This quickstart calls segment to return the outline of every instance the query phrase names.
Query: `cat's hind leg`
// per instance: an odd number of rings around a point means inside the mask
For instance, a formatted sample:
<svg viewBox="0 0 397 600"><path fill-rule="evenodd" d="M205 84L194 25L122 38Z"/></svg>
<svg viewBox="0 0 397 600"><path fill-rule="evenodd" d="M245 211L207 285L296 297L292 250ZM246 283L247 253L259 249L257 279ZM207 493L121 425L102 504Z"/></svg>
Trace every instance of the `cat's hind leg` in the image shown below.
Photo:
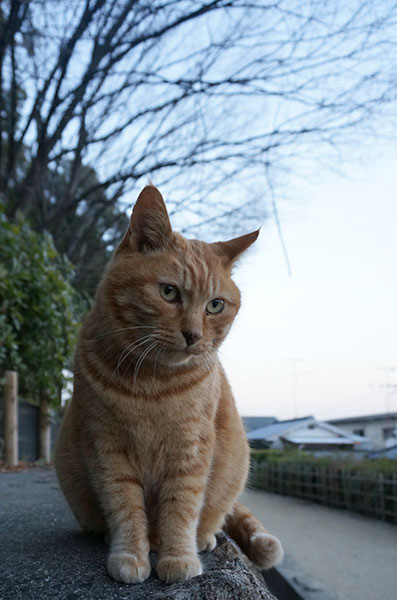
<svg viewBox="0 0 397 600"><path fill-rule="evenodd" d="M69 415L67 413L57 441L55 456L55 463L57 475L59 483L72 511L84 532L102 534L106 533L106 526L104 516L91 485L88 471L84 464L75 439L70 432L65 426Z"/></svg>
<svg viewBox="0 0 397 600"><path fill-rule="evenodd" d="M216 540L215 533L221 530L225 520L228 510L231 509L230 501L212 503L208 498L202 510L197 532L197 544L199 552L206 551L212 551L216 545Z"/></svg>
<svg viewBox="0 0 397 600"><path fill-rule="evenodd" d="M58 475L64 494L81 528L85 533L106 534L106 525L103 513L88 481L88 475L83 473L82 468L74 470L69 469L65 476Z"/></svg>
<svg viewBox="0 0 397 600"><path fill-rule="evenodd" d="M244 484L244 474L245 468L244 461L236 465L232 465L225 453L218 453L213 462L211 475L208 482L206 491L204 504L201 511L197 533L197 543L199 551L212 551L216 545L216 540L215 533L221 531L228 514L232 512L235 500L242 491Z"/></svg>

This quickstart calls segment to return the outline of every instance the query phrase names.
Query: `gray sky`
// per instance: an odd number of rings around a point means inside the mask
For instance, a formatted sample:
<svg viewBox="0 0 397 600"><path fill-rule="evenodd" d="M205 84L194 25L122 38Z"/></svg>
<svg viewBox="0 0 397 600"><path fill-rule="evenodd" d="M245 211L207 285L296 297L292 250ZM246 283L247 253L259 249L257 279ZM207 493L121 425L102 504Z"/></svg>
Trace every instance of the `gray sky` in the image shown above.
<svg viewBox="0 0 397 600"><path fill-rule="evenodd" d="M350 169L349 180L328 173L320 184L302 186L297 192L297 202L286 203L280 210L284 235L292 268L293 276L289 277L274 222L268 220L256 245L235 272L235 280L242 290L243 306L228 338L222 348L222 360L234 390L239 410L242 415L272 415L283 418L313 414L320 419L397 410L397 152L396 148L365 167ZM383 386L396 384L396 388Z"/></svg>

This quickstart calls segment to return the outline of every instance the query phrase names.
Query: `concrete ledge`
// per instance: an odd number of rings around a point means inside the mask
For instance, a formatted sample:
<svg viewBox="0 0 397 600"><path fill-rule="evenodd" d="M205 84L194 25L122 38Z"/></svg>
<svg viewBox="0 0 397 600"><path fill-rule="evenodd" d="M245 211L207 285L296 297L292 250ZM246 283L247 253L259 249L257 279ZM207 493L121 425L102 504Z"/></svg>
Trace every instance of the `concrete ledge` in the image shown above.
<svg viewBox="0 0 397 600"><path fill-rule="evenodd" d="M35 468L20 472L0 474L0 489L2 520L0 551L1 574L0 581L0 600L131 600L275 600L274 596L270 593L260 572L251 566L236 544L224 534L218 535L218 543L213 552L204 552L200 555L204 570L203 574L191 580L167 586L159 580L153 570L149 579L140 584L132 585L121 584L111 579L106 572L106 559L108 550L102 539L92 536L82 535L61 493L53 468ZM152 555L153 567L157 557Z"/></svg>

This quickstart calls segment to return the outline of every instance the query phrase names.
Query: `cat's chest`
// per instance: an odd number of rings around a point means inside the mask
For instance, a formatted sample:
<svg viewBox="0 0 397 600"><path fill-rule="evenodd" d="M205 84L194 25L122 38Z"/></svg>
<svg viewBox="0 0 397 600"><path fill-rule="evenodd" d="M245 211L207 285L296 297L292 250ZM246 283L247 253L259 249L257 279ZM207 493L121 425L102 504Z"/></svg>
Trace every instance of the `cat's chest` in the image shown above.
<svg viewBox="0 0 397 600"><path fill-rule="evenodd" d="M127 455L129 461L137 475L147 487L165 476L170 466L178 464L182 460L194 461L205 446L211 455L215 426L215 417L220 395L220 379L217 371L213 370L203 376L199 373L189 383L175 379L163 383L149 393L145 387L142 394L120 395L111 394L107 398L104 407L102 432L108 439L109 448Z"/></svg>
<svg viewBox="0 0 397 600"><path fill-rule="evenodd" d="M123 429L124 447L130 460L137 468L141 477L149 484L163 476L170 466L188 458L192 460L199 456L204 445L209 448L213 440L215 427L214 423L218 397L207 389L200 392L193 390L182 398L172 398L158 404L139 401L135 401L131 407L129 418L124 421Z"/></svg>
<svg viewBox="0 0 397 600"><path fill-rule="evenodd" d="M203 432L207 432L213 428L213 422L198 416L191 419L177 421L169 420L147 421L143 422L135 421L128 432L126 449L130 461L136 465L140 473L145 479L150 480L166 470L169 464L179 460L187 451L199 453L200 440L203 436Z"/></svg>

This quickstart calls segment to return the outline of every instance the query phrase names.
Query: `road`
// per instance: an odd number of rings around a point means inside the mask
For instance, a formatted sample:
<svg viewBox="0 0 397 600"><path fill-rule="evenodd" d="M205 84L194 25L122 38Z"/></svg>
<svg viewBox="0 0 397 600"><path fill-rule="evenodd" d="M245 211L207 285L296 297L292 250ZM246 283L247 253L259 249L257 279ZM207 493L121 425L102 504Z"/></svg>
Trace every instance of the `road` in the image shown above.
<svg viewBox="0 0 397 600"><path fill-rule="evenodd" d="M282 542L288 559L297 565L307 580L314 582L340 600L391 600L397 597L397 526L353 513L329 508L302 500L256 490L245 490L242 500L273 534L277 535Z"/></svg>

